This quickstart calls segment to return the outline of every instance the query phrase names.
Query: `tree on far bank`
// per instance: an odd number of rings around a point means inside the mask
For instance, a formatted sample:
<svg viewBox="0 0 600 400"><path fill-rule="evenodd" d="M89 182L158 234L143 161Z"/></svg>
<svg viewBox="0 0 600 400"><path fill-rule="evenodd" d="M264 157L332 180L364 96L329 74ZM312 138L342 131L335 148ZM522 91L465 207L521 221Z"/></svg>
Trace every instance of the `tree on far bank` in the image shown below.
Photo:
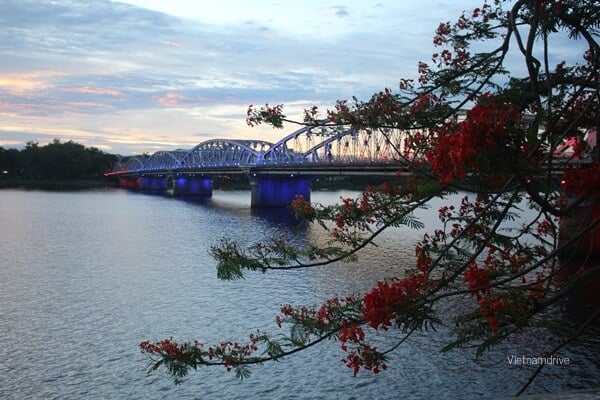
<svg viewBox="0 0 600 400"><path fill-rule="evenodd" d="M51 143L41 147L37 142L28 142L23 150L9 149L0 148L0 167L5 177L14 178L57 180L95 179L103 176L104 172L110 169L115 162L117 157L94 148L89 148L72 141L62 142L58 139L54 139Z"/></svg>

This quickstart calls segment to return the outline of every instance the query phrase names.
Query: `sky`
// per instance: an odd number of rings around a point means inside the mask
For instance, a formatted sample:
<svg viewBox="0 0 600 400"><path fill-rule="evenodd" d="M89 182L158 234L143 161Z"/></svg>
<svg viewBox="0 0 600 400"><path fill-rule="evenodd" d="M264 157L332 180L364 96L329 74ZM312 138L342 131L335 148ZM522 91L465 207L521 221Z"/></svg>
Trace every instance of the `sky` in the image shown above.
<svg viewBox="0 0 600 400"><path fill-rule="evenodd" d="M355 96L365 99L386 87L397 88L401 77L416 77L418 60L429 61L434 50L432 39L439 22L456 20L462 11L480 6L483 0L374 0L302 0L229 0L207 1L173 0L0 0L0 146L22 148L29 140L43 145L57 138L64 142L70 140L114 154L130 155L161 150L189 149L206 140L220 138L276 141L296 129L288 125L280 130L265 126L250 128L244 119L249 105L285 104L284 112L293 117L312 105L331 109L337 100Z"/></svg>

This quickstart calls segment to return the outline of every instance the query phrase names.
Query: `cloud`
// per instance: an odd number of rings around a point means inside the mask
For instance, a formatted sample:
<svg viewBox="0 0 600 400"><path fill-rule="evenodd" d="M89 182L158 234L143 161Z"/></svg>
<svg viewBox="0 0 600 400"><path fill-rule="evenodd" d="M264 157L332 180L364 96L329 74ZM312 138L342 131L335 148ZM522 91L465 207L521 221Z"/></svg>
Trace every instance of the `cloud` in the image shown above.
<svg viewBox="0 0 600 400"><path fill-rule="evenodd" d="M52 78L63 75L65 74L57 71L32 71L23 73L16 72L3 74L0 74L0 90L5 90L11 93L23 93L28 91L44 89L48 87Z"/></svg>
<svg viewBox="0 0 600 400"><path fill-rule="evenodd" d="M34 89L43 87L44 83L40 81L19 77L4 76L0 76L0 88L5 88L13 92L21 92Z"/></svg>
<svg viewBox="0 0 600 400"><path fill-rule="evenodd" d="M68 92L73 92L85 94L104 95L114 96L117 97L121 97L126 96L120 91L115 89L109 88L96 87L84 86L79 87L65 88L61 89Z"/></svg>
<svg viewBox="0 0 600 400"><path fill-rule="evenodd" d="M223 0L207 8L198 3L181 0L178 11L184 18L127 4L105 0L1 0L0 21L0 121L6 125L21 127L9 139L14 142L21 135L25 141L37 132L49 132L50 137L80 138L87 145L109 146L122 154L142 149L145 143L191 147L198 142L198 126L202 126L201 137L278 138L286 133L262 127L249 130L244 119L248 104L286 104L287 115L299 115L304 107L315 104L331 108L336 100L353 96L364 99L385 87L396 88L400 77L415 78L417 61L429 60L433 49L431 39L438 22L455 18L470 0L438 2L425 13L419 1L380 0L377 4L362 1L343 6L335 0L309 1L305 3L258 1L247 4ZM175 7L179 2L155 1L161 7ZM560 45L557 56L573 48ZM79 136L72 132L87 132Z"/></svg>
<svg viewBox="0 0 600 400"><path fill-rule="evenodd" d="M335 15L342 18L347 17L350 15L346 6L336 6L331 8L334 10L335 10Z"/></svg>
<svg viewBox="0 0 600 400"><path fill-rule="evenodd" d="M159 43L165 46L178 48L182 48L183 46L183 45L177 42L174 41L170 41L164 40Z"/></svg>
<svg viewBox="0 0 600 400"><path fill-rule="evenodd" d="M159 104L166 107L185 107L184 101L186 101L186 97L182 95L175 93L165 93L164 95L154 96L153 99Z"/></svg>
<svg viewBox="0 0 600 400"><path fill-rule="evenodd" d="M24 34L15 36L17 42L10 54L0 51L1 56L8 56L9 63L26 64L20 60L32 54L27 47L35 47L40 61L54 63L58 58L70 62L62 67L69 68L68 74L55 82L47 94L49 103L52 98L72 102L90 101L53 93L59 91L76 94L76 87L81 95L101 95L100 88L109 88L128 98L127 102L120 102L118 106L138 109L146 107L153 102L163 106L184 106L184 98L202 103L223 101L232 96L244 100L294 99L294 96L335 99L344 96L352 89L360 93L368 93L381 88L367 83L373 81L372 67L364 68L362 57L355 54L369 53L369 37L347 44L342 38L333 43L310 40L304 41L272 31L258 32L255 25L242 24L223 31L213 29L205 23L192 23L154 12L122 4L103 1L93 2L62 2L57 5L52 2L38 1L21 3L12 1L10 9L15 17L5 21L7 29L23 30ZM331 86L332 78L349 74L363 77L347 88ZM340 15L349 13L342 7L336 7ZM188 45L183 49L180 38L186 38ZM385 68L386 63L373 62L379 68ZM15 56L14 48L24 48ZM225 97L220 98L218 88ZM177 93L180 97L166 94Z"/></svg>

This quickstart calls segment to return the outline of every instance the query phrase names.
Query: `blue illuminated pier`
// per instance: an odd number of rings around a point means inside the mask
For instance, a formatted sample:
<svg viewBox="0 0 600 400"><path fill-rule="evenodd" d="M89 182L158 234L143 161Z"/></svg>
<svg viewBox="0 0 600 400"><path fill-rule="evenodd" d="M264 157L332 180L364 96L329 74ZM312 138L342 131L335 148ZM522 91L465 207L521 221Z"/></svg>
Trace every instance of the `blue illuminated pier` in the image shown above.
<svg viewBox="0 0 600 400"><path fill-rule="evenodd" d="M306 201L310 201L311 183L311 178L292 175L264 175L254 174L251 178L251 207L287 207L297 195L302 195Z"/></svg>
<svg viewBox="0 0 600 400"><path fill-rule="evenodd" d="M173 182L173 196L191 196L208 197L212 196L212 177L208 176L180 176L182 175L174 177Z"/></svg>
<svg viewBox="0 0 600 400"><path fill-rule="evenodd" d="M156 193L161 193L167 190L168 184L168 178L163 176L162 177L158 176L142 176L139 182L140 188L143 192Z"/></svg>

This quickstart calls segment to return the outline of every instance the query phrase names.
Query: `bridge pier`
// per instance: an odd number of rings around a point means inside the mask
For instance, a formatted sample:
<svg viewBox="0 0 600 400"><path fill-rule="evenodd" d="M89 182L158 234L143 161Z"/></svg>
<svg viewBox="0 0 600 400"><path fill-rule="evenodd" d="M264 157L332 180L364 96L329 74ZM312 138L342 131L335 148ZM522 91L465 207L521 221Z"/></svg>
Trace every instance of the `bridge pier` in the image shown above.
<svg viewBox="0 0 600 400"><path fill-rule="evenodd" d="M158 193L165 192L168 186L168 177L148 176L141 176L139 187L142 192L154 193Z"/></svg>
<svg viewBox="0 0 600 400"><path fill-rule="evenodd" d="M138 189L140 186L140 178L138 177L134 178L130 177L119 177L119 185L121 188L132 189Z"/></svg>
<svg viewBox="0 0 600 400"><path fill-rule="evenodd" d="M178 176L173 179L173 196L191 196L212 197L212 178L205 176Z"/></svg>
<svg viewBox="0 0 600 400"><path fill-rule="evenodd" d="M301 195L308 201L310 201L311 178L296 176L294 174L276 175L266 175L254 174L251 178L251 208L272 207L288 207L292 201L297 195Z"/></svg>

